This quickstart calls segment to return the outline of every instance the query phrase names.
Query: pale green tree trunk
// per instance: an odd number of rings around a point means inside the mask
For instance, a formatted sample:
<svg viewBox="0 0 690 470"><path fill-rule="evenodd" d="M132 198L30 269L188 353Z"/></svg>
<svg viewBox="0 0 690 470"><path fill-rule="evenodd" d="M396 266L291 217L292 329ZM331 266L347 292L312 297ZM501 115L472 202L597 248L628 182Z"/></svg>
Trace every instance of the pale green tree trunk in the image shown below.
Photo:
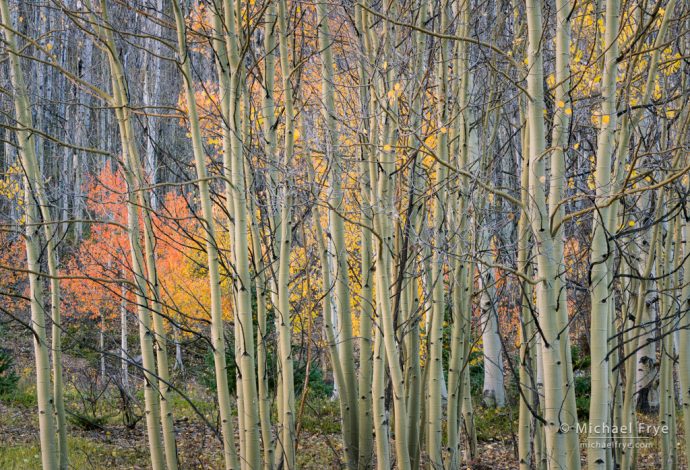
<svg viewBox="0 0 690 470"><path fill-rule="evenodd" d="M343 383L337 385L342 399L345 403L343 421L343 434L347 461L350 468L355 468L359 457L357 379L354 366L352 321L350 303L348 255L345 243L345 232L343 216L341 212L345 211L344 195L342 187L343 165L338 148L338 137L334 99L335 92L333 71L334 65L331 45L333 41L329 30L327 4L322 2L317 5L318 36L322 67L322 77L321 86L323 106L323 118L326 124L326 155L330 164L328 205L329 209L329 221L334 251L335 297L337 304L339 335L338 353L343 373Z"/></svg>
<svg viewBox="0 0 690 470"><path fill-rule="evenodd" d="M564 207L561 203L564 197L565 165L570 119L572 113L570 73L570 22L572 7L570 0L556 0L556 22L555 53L556 57L555 74L556 83L554 117L550 166L549 212L551 224L558 228L551 234L553 238L554 260L557 264L557 276L553 283L558 300L558 328L564 338L570 337L568 307L568 297L565 279L566 267L564 257L564 230L561 222L564 214ZM562 417L563 422L570 430L565 436L568 468L574 470L580 469L580 452L577 428L577 414L570 345L567 341L561 341L561 356L564 360L563 378L566 388L565 402Z"/></svg>
<svg viewBox="0 0 690 470"><path fill-rule="evenodd" d="M558 293L555 285L558 275L549 215L546 208L545 191L546 178L544 156L545 147L544 124L544 96L542 46L542 22L541 3L535 0L527 0L527 17L529 44L528 51L528 94L529 158L529 185L530 203L529 208L530 220L535 240L535 250L539 283L537 287L537 305L541 329L543 333L543 348L545 411L545 428L548 463L548 468L566 468L568 459L565 434L560 431L563 418L561 413L566 396L563 371L568 358L562 355L563 348L569 348L569 338L559 332L558 307Z"/></svg>
<svg viewBox="0 0 690 470"><path fill-rule="evenodd" d="M278 326L279 358L279 377L281 381L282 416L278 416L282 434L283 461L284 467L289 470L295 468L295 405L291 337L292 329L289 300L290 255L291 247L291 209L290 178L282 177L280 201L281 204L280 221L277 227L280 231L280 242L278 262L278 305L276 311L276 319ZM278 18L279 43L285 122L284 144L282 165L283 174L287 174L289 166L292 162L294 151L294 123L293 92L290 78L292 71L289 64L288 47L288 13L286 0L280 0Z"/></svg>
<svg viewBox="0 0 690 470"><path fill-rule="evenodd" d="M616 81L618 50L617 46L620 15L620 5L618 0L610 0L606 6L604 45L605 52L602 85L602 102L595 174L596 194L596 203L599 208L595 213L590 259L592 265L590 278L591 300L591 381L590 424L591 431L588 435L588 466L591 470L607 468L610 455L605 444L609 438L607 431L610 419L610 403L608 355L609 323L609 302L615 301L609 291L607 267L607 261L612 254L609 250L610 245L607 240L610 205L607 203L611 193L611 167L614 149L614 135L617 125L616 100Z"/></svg>
<svg viewBox="0 0 690 470"><path fill-rule="evenodd" d="M41 246L40 234L43 223L47 229L47 242L51 250L49 256L54 322L58 322L55 327L59 327L59 319L55 315L59 310L59 300L54 297L60 293L55 288L57 283L54 247L50 234L54 229L49 225L52 220L44 216L49 214L43 197L38 197L41 192L42 181L35 152L35 144L32 132L33 124L28 93L20 63L16 39L7 0L0 0L0 15L5 36L5 42L10 61L10 77L14 92L14 103L18 129L16 133L21 163L23 168L25 241L29 285L32 331L36 369L36 386L39 421L39 431L42 465L44 470L50 470L67 467L67 458L66 435L64 427L64 408L62 408L62 424L58 415L58 428L60 432L60 456L56 444L53 405L59 413L63 403L54 402L51 393L51 378L45 322L46 306L44 302L40 260ZM54 361L62 361L57 348L54 357ZM56 376L56 388L62 376ZM62 396L62 388L55 390Z"/></svg>
<svg viewBox="0 0 690 470"><path fill-rule="evenodd" d="M657 257L657 272L660 279L657 283L661 294L659 298L659 306L662 341L661 340L660 393L660 425L668 427L666 432L661 432L661 465L663 470L677 469L675 403L675 392L673 372L674 356L673 333L676 323L676 307L673 298L678 279L677 273L680 266L680 261L678 257L676 240L681 241L676 229L678 225L673 218L668 223L664 243L659 242L659 250L660 256Z"/></svg>
<svg viewBox="0 0 690 470"><path fill-rule="evenodd" d="M251 219L252 241L254 253L254 267L256 275L257 315L257 364L259 403L259 410L265 469L273 468L275 460L273 436L271 422L271 405L268 386L267 342L267 307L270 295L265 271L267 267L263 262L263 256L261 246L260 232L255 214L257 209L250 207ZM276 123L274 95L275 91L275 59L277 19L275 2L271 2L268 6L265 14L264 39L264 78L263 115L264 147L270 161L274 161L277 147ZM272 249L269 256L273 253Z"/></svg>
<svg viewBox="0 0 690 470"><path fill-rule="evenodd" d="M126 79L117 49L112 30L99 24L98 34L106 46L113 93L112 102L118 122L124 165L124 174L129 193L127 205L128 215L128 233L131 249L133 272L137 288L136 293L142 358L145 380L145 396L149 442L153 469L164 468L165 463L173 468L177 468L177 461L172 418L172 414L168 408L169 378L167 367L167 357L164 351L159 350L157 366L154 349L157 339L165 346L159 299L155 261L153 250L153 236L149 201L144 189L144 181L129 108ZM143 209L145 246L143 250L140 241L139 208ZM109 22L106 0L101 0L100 7L103 22ZM162 419L165 448L162 448L160 430ZM152 298L147 297L151 288ZM154 325L152 329L152 313Z"/></svg>
<svg viewBox="0 0 690 470"><path fill-rule="evenodd" d="M518 430L518 455L520 470L529 470L534 467L538 469L538 460L536 456L536 439L538 439L539 428L533 426L533 419L532 412L537 411L538 401L536 378L536 365L534 352L536 347L535 334L535 320L531 307L533 292L531 284L523 279L520 283L521 294L520 315L520 329L519 372L520 396ZM521 274L530 278L530 231L527 211L522 210L520 216L518 225L517 270ZM529 159L527 127L522 132L522 157L520 175L520 186L521 202L524 208L529 206L529 195L527 190L529 182ZM535 456L533 460L532 452L532 433L534 429L535 435Z"/></svg>
<svg viewBox="0 0 690 470"><path fill-rule="evenodd" d="M219 0L216 4L216 36L224 38L224 48L216 46L217 53L221 60L227 67L219 77L221 93L227 100L226 105L222 106L224 146L223 158L226 193L226 203L229 214L233 217L231 227L235 268L233 279L233 286L235 305L236 356L238 360L240 379L237 386L243 389L238 393L240 413L243 413L241 433L243 467L256 468L261 467L261 455L259 445L260 426L258 412L258 399L256 380L254 337L254 330L252 314L247 232L248 226L247 195L244 166L244 151L241 97L242 86L245 75L244 64L239 54L242 48L241 33L238 27L238 19L245 13L240 10L244 3L222 0L222 9Z"/></svg>
<svg viewBox="0 0 690 470"><path fill-rule="evenodd" d="M226 470L234 470L240 468L235 447L234 431L230 397L227 379L226 351L220 287L219 257L215 222L211 203L208 176L199 120L186 40L186 27L182 10L178 0L173 0L173 8L176 24L179 55L183 60L180 65L184 81L184 89L188 107L188 116L192 139L192 146L198 182L204 229L206 233L206 246L211 298L211 328L217 395L219 406L223 444L224 465Z"/></svg>
<svg viewBox="0 0 690 470"><path fill-rule="evenodd" d="M447 210L445 192L442 188L446 184L447 168L439 163L436 167L436 184L439 189L434 197L433 230L434 244L431 261L430 285L431 297L430 328L427 333L429 344L429 371L427 391L427 452L431 468L443 468L442 453L442 402L443 362L442 358L443 344L443 325L445 313L444 262L442 250L445 244L444 224ZM438 60L438 80L439 98L436 113L436 124L438 129L445 129L447 125L448 71L447 63L449 56L447 41L441 40L440 47L440 56ZM448 139L447 132L438 132L436 152L439 158L445 165L448 161ZM441 33L445 33L448 27L448 3L445 1L440 4L440 17Z"/></svg>

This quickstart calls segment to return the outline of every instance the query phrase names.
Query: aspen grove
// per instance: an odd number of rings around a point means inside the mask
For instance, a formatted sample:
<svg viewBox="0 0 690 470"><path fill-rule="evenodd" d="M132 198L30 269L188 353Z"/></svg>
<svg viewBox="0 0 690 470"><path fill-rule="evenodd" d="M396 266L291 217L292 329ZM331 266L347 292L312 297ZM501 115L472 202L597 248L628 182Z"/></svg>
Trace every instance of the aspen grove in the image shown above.
<svg viewBox="0 0 690 470"><path fill-rule="evenodd" d="M690 56L690 2L681 0L129 0L0 0L0 469L359 469L687 469L690 461Z"/></svg>

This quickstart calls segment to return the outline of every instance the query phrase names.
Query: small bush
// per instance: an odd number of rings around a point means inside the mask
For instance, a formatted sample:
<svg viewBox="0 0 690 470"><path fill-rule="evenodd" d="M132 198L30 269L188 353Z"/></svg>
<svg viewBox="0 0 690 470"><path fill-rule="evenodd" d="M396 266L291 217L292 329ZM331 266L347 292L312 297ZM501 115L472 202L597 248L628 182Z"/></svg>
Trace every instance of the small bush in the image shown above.
<svg viewBox="0 0 690 470"><path fill-rule="evenodd" d="M470 351L469 359L470 375L470 382L471 394L475 397L481 397L483 393L484 371L483 353L478 350Z"/></svg>
<svg viewBox="0 0 690 470"><path fill-rule="evenodd" d="M487 441L504 439L512 435L516 426L516 420L518 416L518 411L510 407L498 408L486 408L478 407L474 418L478 441Z"/></svg>
<svg viewBox="0 0 690 470"><path fill-rule="evenodd" d="M578 420L586 421L589 417L590 397L590 393L591 381L589 376L575 376L575 391Z"/></svg>
<svg viewBox="0 0 690 470"><path fill-rule="evenodd" d="M201 383L210 390L217 391L216 384L215 364L213 351L210 348L204 357L204 366L205 366L200 378ZM235 361L234 349L231 346L226 348L226 373L230 395L236 391L236 375L237 369ZM227 345L232 343L226 343Z"/></svg>
<svg viewBox="0 0 690 470"><path fill-rule="evenodd" d="M17 391L17 386L19 378L15 371L15 362L9 351L5 349L0 349L0 398L14 393Z"/></svg>
<svg viewBox="0 0 690 470"><path fill-rule="evenodd" d="M333 384L326 382L322 369L316 364L312 362L309 372L309 379L308 386L310 398L327 398L331 396L333 392ZM306 366L303 364L295 364L294 374L295 394L299 396L302 392L304 384L306 372Z"/></svg>

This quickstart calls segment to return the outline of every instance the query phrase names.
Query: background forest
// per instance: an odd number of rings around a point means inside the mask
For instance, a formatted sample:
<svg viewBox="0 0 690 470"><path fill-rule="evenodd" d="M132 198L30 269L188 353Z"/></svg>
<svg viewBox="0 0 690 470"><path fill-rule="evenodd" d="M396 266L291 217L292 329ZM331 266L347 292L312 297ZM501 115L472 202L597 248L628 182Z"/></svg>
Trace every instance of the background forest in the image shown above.
<svg viewBox="0 0 690 470"><path fill-rule="evenodd" d="M690 254L686 242L690 228L690 4L684 0L348 0L318 3L293 0L0 0L0 469L199 468L250 469L338 468L361 469L471 468L580 469L687 468L690 451Z"/></svg>

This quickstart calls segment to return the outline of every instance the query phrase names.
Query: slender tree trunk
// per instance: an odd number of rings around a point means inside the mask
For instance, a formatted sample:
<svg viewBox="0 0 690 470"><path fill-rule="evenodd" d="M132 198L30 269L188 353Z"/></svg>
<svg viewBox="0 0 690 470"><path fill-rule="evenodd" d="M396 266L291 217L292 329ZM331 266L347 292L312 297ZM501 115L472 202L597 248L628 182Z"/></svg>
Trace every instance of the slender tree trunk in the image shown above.
<svg viewBox="0 0 690 470"><path fill-rule="evenodd" d="M562 468L567 466L567 452L565 435L560 431L562 420L561 412L566 395L563 379L567 360L562 354L564 348L569 348L569 338L560 334L558 316L558 295L554 284L558 274L549 217L546 207L545 194L546 173L543 155L545 150L544 121L544 98L542 44L542 22L541 3L535 0L527 0L527 18L529 42L528 53L528 93L529 157L529 183L530 203L529 208L530 220L535 240L537 270L540 282L537 286L537 304L543 339L544 382L545 398L545 426L548 463L548 468ZM563 348L560 342L565 342Z"/></svg>
<svg viewBox="0 0 690 470"><path fill-rule="evenodd" d="M121 362L121 379L122 387L129 392L130 385L128 364L129 364L128 332L127 306L126 289L124 284L121 287L120 318L121 316L121 348L120 352Z"/></svg>
<svg viewBox="0 0 690 470"><path fill-rule="evenodd" d="M127 82L112 30L106 27L99 27L99 34L107 47L113 93L113 103L119 126L122 149L125 156L125 175L130 193L130 203L128 217L134 219L131 226L130 241L135 259L133 264L138 286L143 302L138 302L139 308L147 309L145 321L140 323L147 330L142 333L155 350L150 353L142 351L145 369L155 372L151 376L151 404L155 403L159 408L156 418L162 425L165 462L169 470L177 469L177 455L173 419L170 400L170 379L167 352L167 340L162 315L162 309L155 255L155 239L152 222L150 197L144 188L146 184L138 149L135 143L134 129L129 107ZM139 212L140 208L144 224L143 229L144 247L143 252L140 245ZM101 12L103 21L108 22L108 17L106 1L101 0ZM155 360L156 364L146 365L147 360ZM151 318L153 322L153 330L149 324Z"/></svg>
<svg viewBox="0 0 690 470"><path fill-rule="evenodd" d="M206 246L211 298L211 329L217 393L221 420L221 431L223 442L225 470L234 470L240 468L235 447L231 405L227 378L226 349L220 287L219 258L215 221L212 208L206 163L206 156L204 151L189 59L187 51L185 22L181 7L177 0L172 1L176 24L179 56L184 61L180 64L184 82L184 90L188 105L188 117L190 125L194 158L197 175L204 228L206 233Z"/></svg>
<svg viewBox="0 0 690 470"><path fill-rule="evenodd" d="M595 214L591 252L591 273L590 277L591 295L591 376L592 386L590 408L590 425L591 431L588 435L588 466L590 470L607 468L609 455L606 444L609 438L607 432L610 416L608 368L609 308L608 303L613 301L608 287L607 260L611 254L607 240L609 212L610 207L607 203L611 193L611 166L613 157L614 135L617 125L616 102L616 81L618 50L617 42L619 25L620 7L618 0L610 0L606 6L606 13L604 45L605 54L602 84L602 94L603 100L600 117L601 123L598 140L597 157L595 174L597 203L601 207Z"/></svg>
<svg viewBox="0 0 690 470"><path fill-rule="evenodd" d="M30 100L19 58L16 39L7 1L0 2L0 16L5 30L6 46L10 60L10 78L14 91L14 104L18 129L16 133L19 146L19 153L24 171L24 196L26 216L26 237L25 241L30 284L32 321L34 330L34 348L37 371L37 390L42 460L44 468L58 468L66 470L68 466L68 455L65 412L64 407L61 336L62 332L57 247L60 226L54 225L44 188L42 175L36 153L36 144L32 133L33 123ZM44 301L40 276L41 268L40 258L41 246L40 236L41 226L45 236L50 292L50 316L52 324L53 388L51 398L48 352L45 324L46 305ZM53 434L54 430L53 411L57 422L57 446Z"/></svg>
<svg viewBox="0 0 690 470"><path fill-rule="evenodd" d="M361 470L373 468L374 460L374 428L372 394L373 366L373 351L372 330L375 309L374 300L373 245L371 229L373 225L372 197L373 197L369 166L374 157L371 145L372 139L369 133L373 121L368 117L371 104L370 88L366 85L371 72L367 64L364 45L360 43L361 58L359 62L360 94L360 106L363 118L360 133L362 143L361 182L360 186L362 203L361 218L363 225L361 232L361 272L362 282L360 307L359 340L359 359L360 365L358 379L357 409L358 439L358 458L357 467ZM369 28L368 14L359 4L355 4L355 20L357 29Z"/></svg>
<svg viewBox="0 0 690 470"><path fill-rule="evenodd" d="M533 466L537 469L539 464L536 454L536 442L534 457L532 453L532 442L533 430L537 440L539 431L533 424L532 412L538 410L538 392L537 388L534 351L536 347L535 334L535 324L536 320L533 315L532 302L533 293L531 284L524 280L520 280L521 301L520 308L520 322L519 379L520 395L518 433L518 455L520 470L530 470ZM518 223L517 271L523 275L530 276L531 272L529 263L530 253L530 231L527 211L521 211ZM529 183L529 165L528 132L527 128L522 131L522 156L520 174L520 188L521 202L526 208L529 203L528 187ZM523 112L520 115L522 123Z"/></svg>
<svg viewBox="0 0 690 470"><path fill-rule="evenodd" d="M345 243L344 219L341 212L345 210L343 188L342 190L343 165L338 148L338 138L334 100L335 92L333 70L334 65L331 46L332 42L328 21L327 3L321 2L317 6L318 36L322 62L322 100L324 104L323 112L326 125L326 153L330 163L329 186L329 219L331 235L333 240L335 273L335 296L337 307L340 340L338 348L339 358L342 365L344 383L338 385L341 400L345 402L346 413L343 417L343 425L345 448L349 468L355 468L359 457L357 379L355 373L353 348L354 344L350 302L348 255Z"/></svg>
<svg viewBox="0 0 690 470"><path fill-rule="evenodd" d="M563 206L566 156L570 118L572 113L570 73L570 59L571 33L570 22L572 7L570 0L556 0L556 24L555 47L556 60L555 69L555 78L557 85L555 92L554 122L552 136L552 144L553 150L550 155L549 217L552 225L558 228L551 234L553 238L554 261L557 265L557 277L553 280L554 290L558 298L558 329L563 337L570 338L568 306L568 297L565 274L567 270L564 258L564 234L562 220L565 211ZM568 430L565 437L566 443L567 464L569 469L576 470L580 469L580 451L577 427L577 411L570 345L568 341L561 341L561 356L564 360L563 377L566 393L562 419Z"/></svg>
<svg viewBox="0 0 690 470"><path fill-rule="evenodd" d="M485 281L483 275L479 277L481 292L479 302L482 313L480 327L482 334L484 365L483 404L487 407L505 407L505 392L503 380L503 357L501 340L498 329L498 317L495 305L496 298L493 278L490 273L490 268L488 268Z"/></svg>
<svg viewBox="0 0 690 470"><path fill-rule="evenodd" d="M280 201L281 205L280 222L277 228L281 231L278 264L278 305L276 311L276 319L278 326L279 356L279 375L282 385L282 415L278 415L282 431L283 463L287 470L295 469L295 404L291 337L292 331L291 315L289 301L290 254L292 237L290 180L287 176L282 179ZM294 123L293 92L290 78L292 72L289 62L288 47L288 21L287 0L280 0L278 11L279 47L285 111L285 128L283 162L283 174L286 174L294 154Z"/></svg>

